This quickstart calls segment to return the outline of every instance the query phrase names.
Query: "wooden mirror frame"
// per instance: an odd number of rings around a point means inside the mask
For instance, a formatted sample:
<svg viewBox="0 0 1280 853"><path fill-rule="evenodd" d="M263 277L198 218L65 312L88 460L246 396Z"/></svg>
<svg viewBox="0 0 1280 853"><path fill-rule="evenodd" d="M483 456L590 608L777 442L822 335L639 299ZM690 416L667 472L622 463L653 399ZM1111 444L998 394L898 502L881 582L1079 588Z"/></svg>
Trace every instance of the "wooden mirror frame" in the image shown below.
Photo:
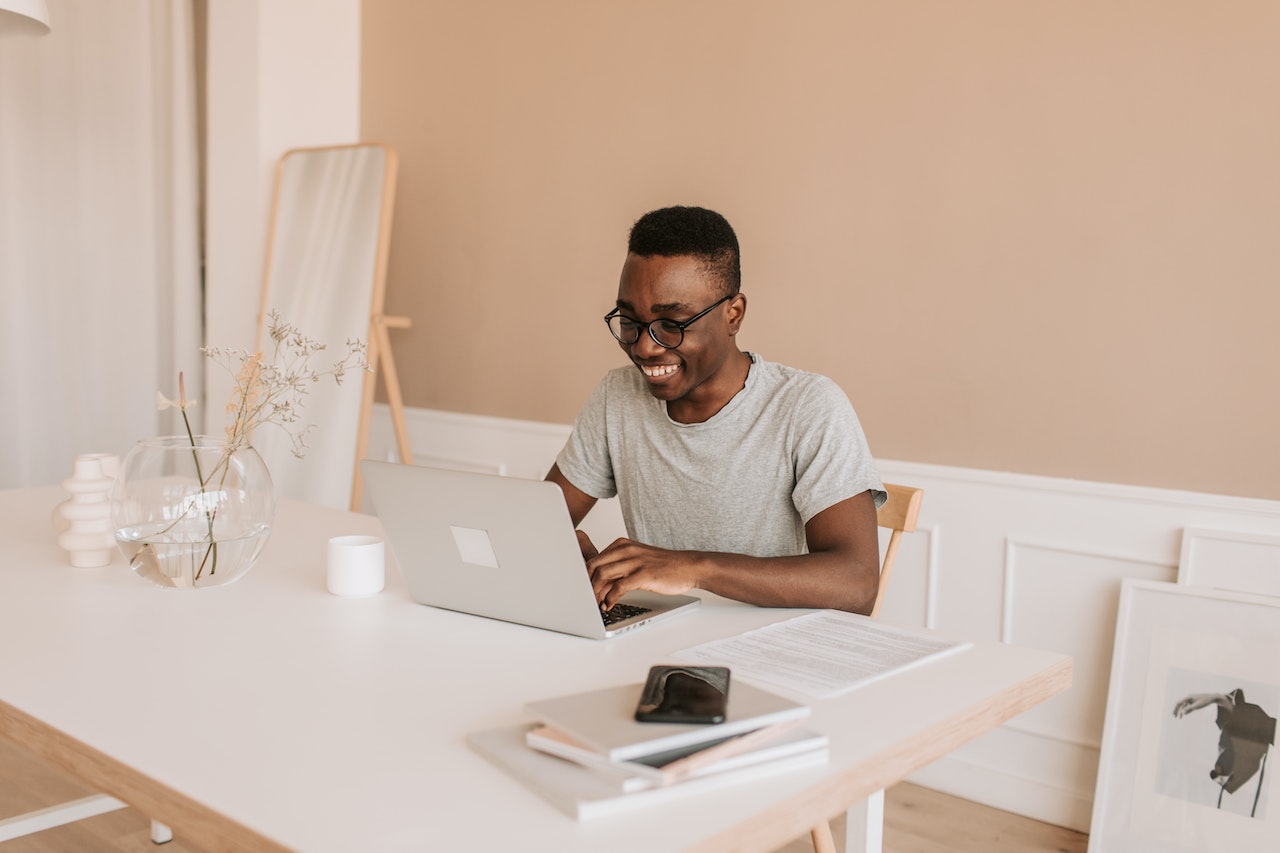
<svg viewBox="0 0 1280 853"><path fill-rule="evenodd" d="M398 163L395 151L381 143L359 143L350 145L297 148L286 151L277 163L258 317L258 350L264 347L269 316L273 303L273 277L281 248L282 230L288 228L291 212L282 207L290 165L300 159L333 152L379 150L383 156L382 174L372 259L368 321L364 336L370 370L363 377L351 471L350 510L361 510L363 491L358 463L367 453L373 404L380 370L384 383L401 461L411 464L413 459L403 412L403 403L387 330L411 327L410 318L385 315L383 311ZM321 304L332 304L331 294L309 294ZM342 215L358 214L350 206L337 211ZM331 346L340 345L343 341L320 341ZM284 315L285 322L295 322L294 318ZM332 464L335 460L324 460L322 464ZM348 204L349 196L340 201Z"/></svg>

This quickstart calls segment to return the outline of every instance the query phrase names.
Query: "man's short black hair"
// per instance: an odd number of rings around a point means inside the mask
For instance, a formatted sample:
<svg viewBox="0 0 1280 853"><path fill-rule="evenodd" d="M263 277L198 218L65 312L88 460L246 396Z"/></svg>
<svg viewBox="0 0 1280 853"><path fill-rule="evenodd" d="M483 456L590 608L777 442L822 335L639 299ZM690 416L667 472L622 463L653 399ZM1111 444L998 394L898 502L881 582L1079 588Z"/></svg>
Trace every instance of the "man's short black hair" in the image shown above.
<svg viewBox="0 0 1280 853"><path fill-rule="evenodd" d="M669 257L692 256L699 259L704 269L721 280L725 295L736 294L740 288L741 276L739 245L734 231L726 219L718 213L699 207L673 206L652 211L641 217L632 227L629 238L628 252L643 257Z"/></svg>

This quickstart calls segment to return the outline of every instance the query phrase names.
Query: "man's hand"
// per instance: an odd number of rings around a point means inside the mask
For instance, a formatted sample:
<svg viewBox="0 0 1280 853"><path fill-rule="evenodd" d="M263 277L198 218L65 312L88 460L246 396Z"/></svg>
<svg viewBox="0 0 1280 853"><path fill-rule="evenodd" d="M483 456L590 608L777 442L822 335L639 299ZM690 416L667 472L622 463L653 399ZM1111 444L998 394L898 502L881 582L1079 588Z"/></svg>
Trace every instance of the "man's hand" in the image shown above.
<svg viewBox="0 0 1280 853"><path fill-rule="evenodd" d="M602 552L586 561L597 600L604 611L610 609L625 595L635 589L643 589L662 594L673 595L687 592L695 587L695 574L693 566L696 552L674 551L658 548L623 538L615 541ZM585 537L580 533L580 541Z"/></svg>

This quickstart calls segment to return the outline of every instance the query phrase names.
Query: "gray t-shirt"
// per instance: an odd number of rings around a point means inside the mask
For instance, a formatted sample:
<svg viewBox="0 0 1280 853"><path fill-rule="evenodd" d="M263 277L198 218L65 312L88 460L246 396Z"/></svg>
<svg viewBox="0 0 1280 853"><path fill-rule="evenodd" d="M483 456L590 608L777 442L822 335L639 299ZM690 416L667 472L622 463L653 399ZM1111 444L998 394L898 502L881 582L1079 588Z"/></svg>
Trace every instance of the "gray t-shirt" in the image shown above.
<svg viewBox="0 0 1280 853"><path fill-rule="evenodd" d="M718 551L765 557L798 555L807 551L803 525L825 508L871 489L878 508L886 497L856 414L843 391L827 377L771 363L751 353L752 362L744 388L718 413L704 423L682 424L668 418L665 402L652 397L634 365L614 369L600 382L576 420L571 436L556 460L561 473L582 492L602 500L618 494L629 538L667 549Z"/></svg>

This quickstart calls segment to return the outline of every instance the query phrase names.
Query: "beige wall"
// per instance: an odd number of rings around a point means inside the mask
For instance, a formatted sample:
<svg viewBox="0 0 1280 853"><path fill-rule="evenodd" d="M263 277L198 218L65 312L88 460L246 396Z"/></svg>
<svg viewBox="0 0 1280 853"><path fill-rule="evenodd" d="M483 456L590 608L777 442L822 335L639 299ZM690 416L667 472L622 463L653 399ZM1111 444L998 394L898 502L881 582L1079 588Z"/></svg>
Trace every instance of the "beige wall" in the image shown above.
<svg viewBox="0 0 1280 853"><path fill-rule="evenodd" d="M394 337L407 405L567 424L603 371L624 361L599 318L611 307L630 222L646 210L672 203L702 204L722 211L739 231L749 309L741 343L766 357L831 375L850 393L877 455L887 458L1280 499L1280 286L1280 3L1026 0L811 2L708 0L675 2L363 0L362 133L399 149L402 167L386 309L413 316L415 327Z"/></svg>

